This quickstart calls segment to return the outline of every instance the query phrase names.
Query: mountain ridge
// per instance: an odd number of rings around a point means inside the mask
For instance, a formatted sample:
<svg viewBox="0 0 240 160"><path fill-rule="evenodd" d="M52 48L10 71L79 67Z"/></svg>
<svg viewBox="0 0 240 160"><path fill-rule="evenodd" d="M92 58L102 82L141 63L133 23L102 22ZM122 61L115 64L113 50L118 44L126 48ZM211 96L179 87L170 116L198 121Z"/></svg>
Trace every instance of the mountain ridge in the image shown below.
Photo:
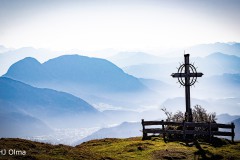
<svg viewBox="0 0 240 160"><path fill-rule="evenodd" d="M28 62L34 60L30 58L23 59L12 65L9 69L7 73L2 76L18 80L32 84L38 84L44 82L50 81L54 79L54 83L58 82L63 83L81 83L94 85L102 90L115 90L126 91L146 89L146 87L136 78L123 72L122 70L112 63L106 60L97 58L92 58L84 56L74 55L65 55L47 61L40 65L33 65L30 70ZM32 75L37 75L35 74L39 74L36 79L33 79ZM20 70L24 70L24 74L23 72L16 72ZM43 76L40 75L43 74Z"/></svg>
<svg viewBox="0 0 240 160"><path fill-rule="evenodd" d="M77 55L65 55L52 59L40 65L37 65L37 69L32 68L28 70L28 62L33 60L28 58L21 61L24 62L20 67L14 67L20 63L20 61L12 65L7 73L2 77L9 77L13 79L18 80L31 85L35 87L44 88L48 88L69 93L73 95L81 98L85 100L94 105L99 105L104 104L108 105L128 107L130 106L134 108L144 103L151 103L157 99L154 92L146 86L137 78L131 75L127 74L121 69L111 62L104 59L83 56ZM24 69L24 73L16 71ZM146 97L153 97L151 101ZM13 72L12 69L15 68L17 70ZM34 75L36 74L35 79L31 76ZM40 70L39 73L35 71Z"/></svg>
<svg viewBox="0 0 240 160"><path fill-rule="evenodd" d="M12 138L18 137L37 136L51 134L53 131L48 125L39 119L23 113L11 111L6 113L0 112L0 137L8 137L6 138L14 137Z"/></svg>
<svg viewBox="0 0 240 160"><path fill-rule="evenodd" d="M88 118L91 123L91 117L96 117L98 120L100 115L101 117L101 113L92 106L85 101L79 98L67 93L56 91L51 89L41 88L37 88L9 78L1 77L0 80L0 86L1 90L0 95L0 104L1 112L6 113L13 111L15 112L24 113L28 114L34 117L45 121L48 125L53 126L69 126L73 125L80 126L85 124L81 123L81 119ZM79 121L79 123L65 123L69 120L70 121ZM66 122L59 123L62 118Z"/></svg>

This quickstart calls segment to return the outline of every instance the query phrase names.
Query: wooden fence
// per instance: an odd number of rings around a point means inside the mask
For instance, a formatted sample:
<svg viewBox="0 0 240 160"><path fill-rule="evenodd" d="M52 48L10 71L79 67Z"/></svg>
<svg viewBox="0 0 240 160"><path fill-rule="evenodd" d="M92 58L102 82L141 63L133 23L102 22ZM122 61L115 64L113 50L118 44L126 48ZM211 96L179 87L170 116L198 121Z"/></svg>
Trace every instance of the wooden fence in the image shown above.
<svg viewBox="0 0 240 160"><path fill-rule="evenodd" d="M201 135L208 136L211 142L211 139L214 135L219 136L230 136L233 143L235 134L234 131L235 126L234 123L228 124L210 123L188 122L168 122L161 120L163 121L144 121L144 119L142 119L143 134L143 140L147 139L149 138L148 133L155 134L162 134L164 139L165 139L166 134L168 134L181 135L184 140L186 139L186 135L194 135L199 136ZM231 131L219 131L220 128L227 129L231 129ZM149 128L146 126L159 126L155 128ZM177 129L169 129L169 126L173 127L177 127Z"/></svg>

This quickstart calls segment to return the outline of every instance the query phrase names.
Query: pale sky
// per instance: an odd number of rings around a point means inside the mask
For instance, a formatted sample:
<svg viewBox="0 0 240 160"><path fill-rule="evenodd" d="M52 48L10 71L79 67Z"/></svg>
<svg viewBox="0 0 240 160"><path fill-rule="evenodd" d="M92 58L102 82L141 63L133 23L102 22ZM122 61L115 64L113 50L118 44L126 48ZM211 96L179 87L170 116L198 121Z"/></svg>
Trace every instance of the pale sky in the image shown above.
<svg viewBox="0 0 240 160"><path fill-rule="evenodd" d="M166 48L185 47L197 44L205 43L224 42L240 42L240 0L155 0L0 0L0 45L13 48L28 47L43 48L57 50L67 50L71 49L90 50L97 50L109 48L124 50L140 50Z"/></svg>

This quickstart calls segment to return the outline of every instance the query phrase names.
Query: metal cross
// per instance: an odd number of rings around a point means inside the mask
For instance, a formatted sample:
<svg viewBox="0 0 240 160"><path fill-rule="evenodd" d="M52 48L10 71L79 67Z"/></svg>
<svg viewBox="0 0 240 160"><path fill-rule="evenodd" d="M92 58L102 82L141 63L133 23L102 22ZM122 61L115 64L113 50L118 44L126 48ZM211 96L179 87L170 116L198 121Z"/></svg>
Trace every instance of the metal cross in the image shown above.
<svg viewBox="0 0 240 160"><path fill-rule="evenodd" d="M188 122L192 122L193 118L192 117L192 113L190 101L190 86L194 85L197 79L197 77L202 77L203 73L198 73L193 65L189 63L189 54L184 54L184 64L181 65L178 69L178 73L174 73L170 75L174 78L178 78L179 83L184 86L185 86L185 101L186 105L185 120Z"/></svg>

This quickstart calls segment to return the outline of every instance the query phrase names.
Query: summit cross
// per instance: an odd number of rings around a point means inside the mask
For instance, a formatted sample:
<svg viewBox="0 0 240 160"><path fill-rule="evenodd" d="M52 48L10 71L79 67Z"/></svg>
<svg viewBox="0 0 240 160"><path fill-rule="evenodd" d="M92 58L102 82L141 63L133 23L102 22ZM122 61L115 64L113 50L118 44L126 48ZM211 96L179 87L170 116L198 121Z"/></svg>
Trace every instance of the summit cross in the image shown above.
<svg viewBox="0 0 240 160"><path fill-rule="evenodd" d="M186 108L185 117L185 121L190 122L194 121L193 120L191 107L190 98L190 86L195 85L193 84L197 81L197 77L202 77L203 73L198 73L193 65L189 63L189 54L184 54L184 64L181 65L178 69L178 73L173 73L170 75L174 78L178 78L179 83L183 86L185 86L185 98Z"/></svg>

